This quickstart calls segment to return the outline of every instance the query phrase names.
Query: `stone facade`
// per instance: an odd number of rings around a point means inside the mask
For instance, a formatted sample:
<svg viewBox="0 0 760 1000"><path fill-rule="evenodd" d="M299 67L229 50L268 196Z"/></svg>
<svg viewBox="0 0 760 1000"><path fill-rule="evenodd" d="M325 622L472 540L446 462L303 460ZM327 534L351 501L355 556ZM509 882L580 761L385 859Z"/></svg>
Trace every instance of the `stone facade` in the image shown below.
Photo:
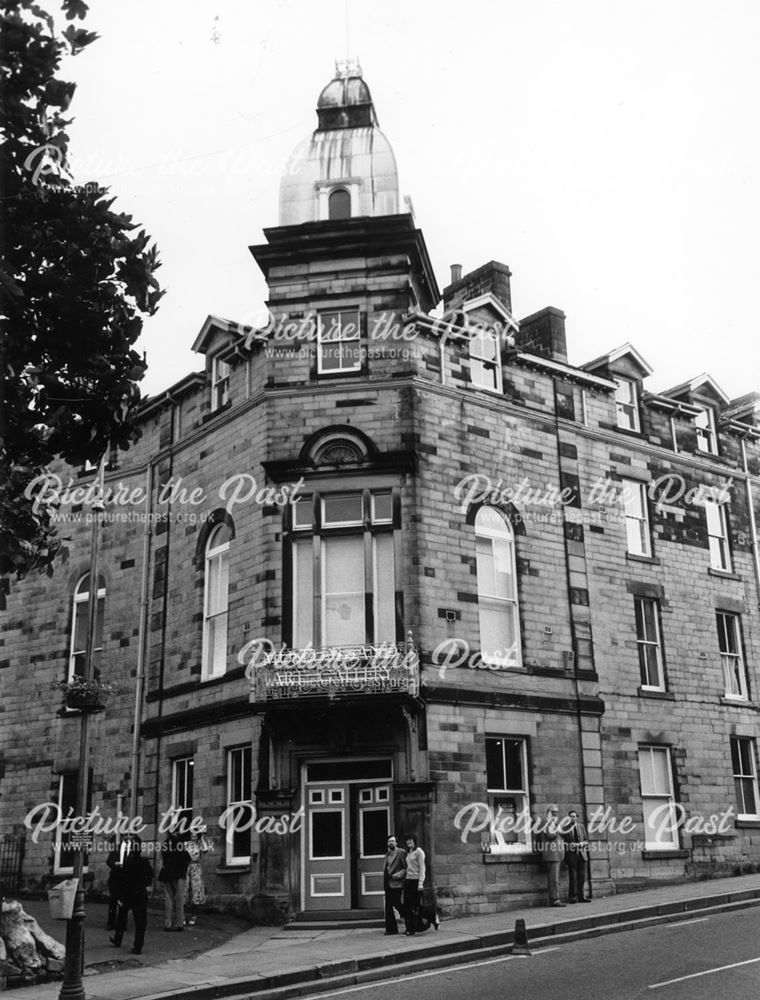
<svg viewBox="0 0 760 1000"><path fill-rule="evenodd" d="M105 484L119 495L106 508L100 569L106 592L100 675L120 688L92 723L91 805L110 817L134 804L146 841L160 841L166 809L184 805L208 822L212 851L204 861L209 900L267 919L378 907L376 872L351 859L393 827L418 833L430 861L429 885L447 914L480 913L543 902L545 879L534 836L504 836L488 823L487 807L542 817L549 801L598 821L590 832L592 890L601 893L760 865L760 805L756 799L760 633L756 522L760 516L760 433L756 395L732 403L706 378L658 396L643 389L650 369L630 344L580 368L567 365L563 313L550 307L517 324L511 316L510 269L492 261L444 289L444 316L431 318L440 297L421 232L409 214L287 224L265 231L266 243L250 249L268 280L272 327L258 332L209 316L195 343L206 367L142 406L142 439L106 471ZM69 674L75 588L88 571L92 512L85 501L63 497L59 513L67 551L51 579L32 577L12 586L2 630L1 831L21 831L28 812L43 802L61 802L62 777L77 768L79 715L61 710L49 683ZM415 653L402 689L375 675L307 690L252 687L245 651L256 639L299 650L306 617L319 635L328 636L330 540L340 538L364 567L364 593L345 592L338 616L363 615L366 646L388 642ZM483 663L484 608L508 608L484 588L485 574L513 572L477 526L483 507L495 511L514 552L517 642L508 662ZM209 545L220 527L228 540L225 650L209 671ZM38 889L66 871L51 831L27 834L24 883ZM228 844L217 820L233 802L255 805L255 828ZM334 315L358 317L358 337L335 354L323 324ZM688 822L672 835L647 829L645 811L659 802ZM329 533L325 497L361 503L362 515ZM724 498L724 569L704 496ZM641 484L646 513L637 519L612 491ZM102 889L107 873L95 837L89 876ZM636 608L655 608L656 634L637 632ZM737 648L720 647L716 614L736 628ZM63 484L88 487L95 473L58 469ZM622 379L633 386L635 417L615 400ZM706 406L716 422L713 451L698 429ZM477 336L495 335L492 364ZM646 644L657 674L642 673ZM502 786L493 781L506 744ZM331 861L330 838L341 845L341 859ZM712 831L699 822L718 814Z"/></svg>

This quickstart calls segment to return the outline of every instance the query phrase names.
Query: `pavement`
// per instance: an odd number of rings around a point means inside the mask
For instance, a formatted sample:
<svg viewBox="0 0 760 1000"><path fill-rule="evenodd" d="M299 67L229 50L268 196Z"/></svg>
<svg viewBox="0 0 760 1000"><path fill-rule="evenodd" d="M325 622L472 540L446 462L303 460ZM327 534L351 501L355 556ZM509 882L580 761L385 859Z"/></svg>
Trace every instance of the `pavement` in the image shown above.
<svg viewBox="0 0 760 1000"><path fill-rule="evenodd" d="M680 913L696 910L722 912L760 904L760 875L752 875L675 885L594 899L589 905L568 905L564 909L541 907L450 920L416 937L385 937L382 930L366 928L333 930L246 926L234 917L216 914L200 914L197 926L180 934L163 932L161 914L151 912L143 955L131 956L131 929L127 930L123 949L111 947L105 929L105 906L88 905L85 986L87 1000L165 1000L188 997L199 1000L221 997L253 997L257 1000L304 995L351 984L387 978L414 969L439 967L505 953L512 946L516 920L525 920L530 947L557 940L566 941L677 920ZM60 982L18 988L21 1000L51 1000L58 997ZM45 904L23 903L47 931L61 940L66 926L47 917Z"/></svg>

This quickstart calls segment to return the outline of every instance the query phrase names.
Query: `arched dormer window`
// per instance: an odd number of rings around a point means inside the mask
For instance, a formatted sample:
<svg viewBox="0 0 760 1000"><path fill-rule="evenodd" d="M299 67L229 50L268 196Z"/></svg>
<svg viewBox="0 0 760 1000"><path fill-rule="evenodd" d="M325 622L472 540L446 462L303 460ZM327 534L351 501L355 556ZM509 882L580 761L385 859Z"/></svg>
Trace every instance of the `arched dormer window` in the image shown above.
<svg viewBox="0 0 760 1000"><path fill-rule="evenodd" d="M201 680L206 680L223 675L226 671L227 659L228 613L229 555L231 533L230 528L225 522L213 529L207 539L205 555L204 608Z"/></svg>
<svg viewBox="0 0 760 1000"><path fill-rule="evenodd" d="M479 509L475 518L476 544L476 561L481 654L484 662L498 666L518 666L521 660L514 537L511 526L502 513L493 507L484 506Z"/></svg>
<svg viewBox="0 0 760 1000"><path fill-rule="evenodd" d="M336 188L330 193L328 201L328 218L331 220L339 220L351 218L351 200L350 193L344 188Z"/></svg>
<svg viewBox="0 0 760 1000"><path fill-rule="evenodd" d="M69 681L76 676L84 677L89 624L90 576L86 573L78 582L74 592L72 619L72 629L68 676ZM94 677L99 676L101 662L106 591L105 580L101 574L98 579L96 625L93 658Z"/></svg>

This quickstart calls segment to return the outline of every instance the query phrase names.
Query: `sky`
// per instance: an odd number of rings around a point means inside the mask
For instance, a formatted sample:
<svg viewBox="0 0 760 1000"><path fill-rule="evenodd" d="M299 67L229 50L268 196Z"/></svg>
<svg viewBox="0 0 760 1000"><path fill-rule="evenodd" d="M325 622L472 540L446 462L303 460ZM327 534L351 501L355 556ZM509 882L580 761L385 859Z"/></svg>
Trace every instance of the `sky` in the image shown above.
<svg viewBox="0 0 760 1000"><path fill-rule="evenodd" d="M730 398L760 388L760 351L754 298L760 262L760 133L758 126L760 4L735 0L718 5L704 0L435 0L95 0L84 25L101 38L65 65L61 76L78 84L72 106L70 164L77 183L99 181L156 241L163 265L157 276L166 292L157 315L147 320L139 345L150 365L142 390L153 395L204 364L189 348L209 313L255 325L265 321L266 285L247 247L264 241L263 228L277 225L279 180L294 147L316 127L316 98L334 74L335 58L358 57L384 133L397 154L402 193L411 197L441 288L449 283L449 265L462 263L465 273L494 258L511 266L513 309L518 319L551 304L566 312L569 361L578 365L630 341L654 370L644 387L661 392L707 370Z"/></svg>

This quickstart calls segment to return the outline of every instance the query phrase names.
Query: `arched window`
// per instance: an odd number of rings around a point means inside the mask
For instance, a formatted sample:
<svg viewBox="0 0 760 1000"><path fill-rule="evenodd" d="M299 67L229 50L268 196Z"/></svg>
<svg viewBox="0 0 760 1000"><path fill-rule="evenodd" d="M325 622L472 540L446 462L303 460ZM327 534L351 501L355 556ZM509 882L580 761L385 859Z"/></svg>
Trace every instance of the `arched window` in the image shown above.
<svg viewBox="0 0 760 1000"><path fill-rule="evenodd" d="M75 676L84 676L89 623L90 577L88 573L79 580L74 592L72 620L72 630L68 677L69 681ZM105 580L101 574L98 579L95 643L93 651L93 669L95 678L99 676L102 656L103 627L106 593Z"/></svg>
<svg viewBox="0 0 760 1000"><path fill-rule="evenodd" d="M224 523L215 527L207 539L205 559L204 616L202 656L202 680L223 675L226 671L227 657L229 559L229 550L231 534L229 526Z"/></svg>
<svg viewBox="0 0 760 1000"><path fill-rule="evenodd" d="M476 560L481 654L484 662L500 666L516 666L521 662L514 540L512 528L504 516L495 508L484 506L479 509L475 518L476 540Z"/></svg>
<svg viewBox="0 0 760 1000"><path fill-rule="evenodd" d="M330 193L328 204L328 219L335 220L347 219L351 217L351 201L350 194L345 188L337 188Z"/></svg>

